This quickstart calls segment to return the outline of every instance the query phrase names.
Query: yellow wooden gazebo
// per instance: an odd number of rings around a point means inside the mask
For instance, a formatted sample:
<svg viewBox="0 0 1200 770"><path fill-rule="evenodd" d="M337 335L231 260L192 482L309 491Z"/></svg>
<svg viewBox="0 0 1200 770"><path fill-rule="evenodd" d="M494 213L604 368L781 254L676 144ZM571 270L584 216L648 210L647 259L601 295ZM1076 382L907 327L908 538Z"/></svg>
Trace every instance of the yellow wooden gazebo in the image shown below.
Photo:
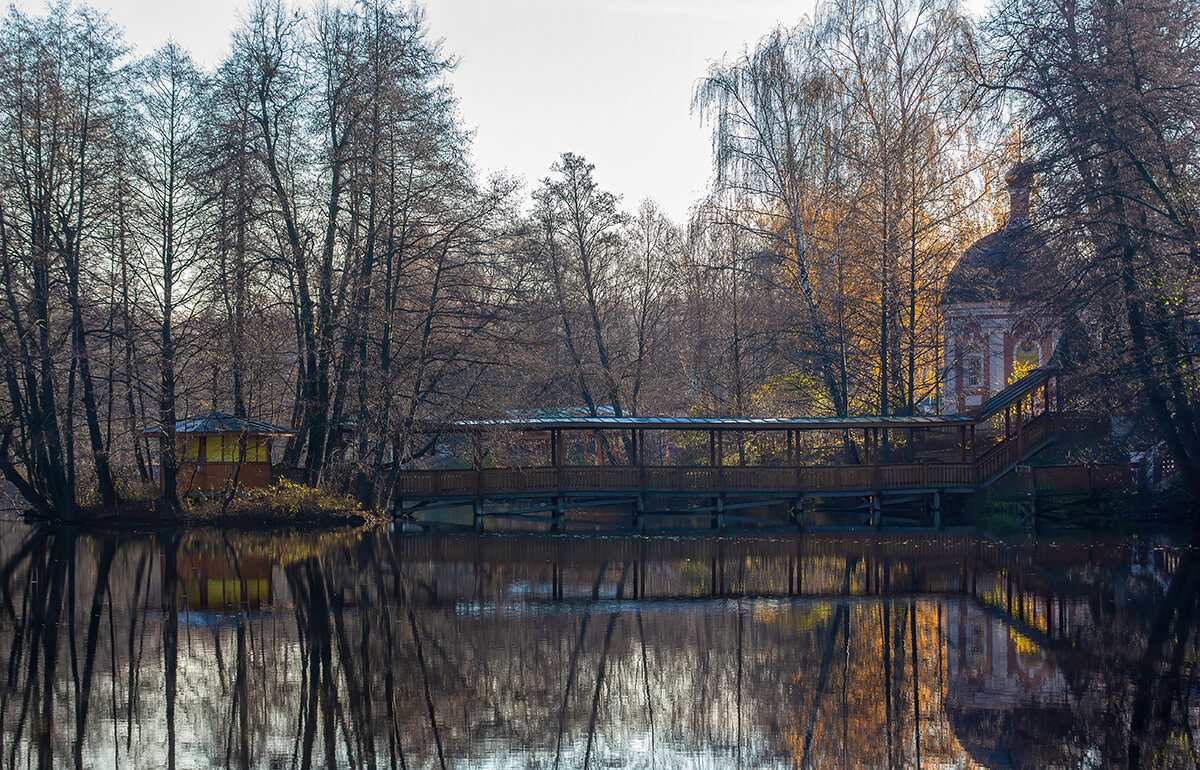
<svg viewBox="0 0 1200 770"><path fill-rule="evenodd" d="M292 430L264 422L214 411L203 415L183 419L176 422L177 459L179 466L177 485L181 493L226 489L233 481L236 473L239 488L260 488L269 486L272 480L271 457L271 440L276 437L293 435ZM145 431L145 436L157 436L162 433L158 426Z"/></svg>

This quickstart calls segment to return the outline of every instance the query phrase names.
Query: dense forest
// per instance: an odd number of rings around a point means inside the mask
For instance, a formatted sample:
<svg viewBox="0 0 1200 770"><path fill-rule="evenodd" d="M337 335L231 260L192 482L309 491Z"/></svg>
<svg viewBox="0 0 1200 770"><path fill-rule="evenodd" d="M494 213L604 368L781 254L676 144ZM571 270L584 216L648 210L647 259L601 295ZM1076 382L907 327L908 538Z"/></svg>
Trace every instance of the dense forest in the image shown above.
<svg viewBox="0 0 1200 770"><path fill-rule="evenodd" d="M447 76L453 62L417 8L383 0L299 8L255 0L218 68L204 72L174 43L138 60L103 14L65 4L38 18L10 8L0 32L0 472L41 515L70 519L89 506L113 510L160 473L165 512L178 508L175 423L180 417L216 410L292 426L280 463L285 475L350 492L370 506L386 495L392 472L428 454L445 420L510 414L516 409L572 409L581 414L722 416L908 414L939 411L944 370L938 301L947 273L966 246L1001 222L1003 174L1018 159L1037 171L1036 225L1046 234L1045 271L1066 277L1038 311L1056 314L1079 405L1107 414L1114 406L1144 414L1200 497L1200 426L1197 382L1200 216L1195 190L1200 154L1200 7L1187 1L1008 0L977 21L952 0L834 0L796 27L776 29L741 53L714 60L693 93L694 112L713 129L713 187L685 222L673 222L652 201L628 202L601 188L587 159L567 151L532 187L476 173Z"/></svg>

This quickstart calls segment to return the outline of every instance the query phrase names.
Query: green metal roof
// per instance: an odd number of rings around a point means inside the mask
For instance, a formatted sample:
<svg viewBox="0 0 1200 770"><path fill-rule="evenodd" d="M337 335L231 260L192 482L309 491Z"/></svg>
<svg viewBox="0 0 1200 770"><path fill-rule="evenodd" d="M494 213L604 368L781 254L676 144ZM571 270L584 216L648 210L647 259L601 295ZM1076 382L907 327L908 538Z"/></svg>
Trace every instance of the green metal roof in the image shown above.
<svg viewBox="0 0 1200 770"><path fill-rule="evenodd" d="M294 433L291 429L252 419L232 416L221 412L214 411L203 415L185 418L176 422L175 427L176 434L198 434L245 433L249 435L290 435ZM162 431L158 425L145 431L145 435L157 435Z"/></svg>
<svg viewBox="0 0 1200 770"><path fill-rule="evenodd" d="M588 430L645 429L689 431L728 430L760 431L783 430L825 430L871 428L927 428L967 426L976 423L975 418L968 416L917 415L913 416L814 417L780 418L625 417L576 417L541 419L464 420L453 423L454 427L463 430L502 428L525 430L558 430L565 429Z"/></svg>
<svg viewBox="0 0 1200 770"><path fill-rule="evenodd" d="M1001 412L1007 407L1023 398L1040 387L1048 380L1059 372L1055 366L1046 366L1034 369L1018 380L992 396L974 412L976 421L983 421Z"/></svg>

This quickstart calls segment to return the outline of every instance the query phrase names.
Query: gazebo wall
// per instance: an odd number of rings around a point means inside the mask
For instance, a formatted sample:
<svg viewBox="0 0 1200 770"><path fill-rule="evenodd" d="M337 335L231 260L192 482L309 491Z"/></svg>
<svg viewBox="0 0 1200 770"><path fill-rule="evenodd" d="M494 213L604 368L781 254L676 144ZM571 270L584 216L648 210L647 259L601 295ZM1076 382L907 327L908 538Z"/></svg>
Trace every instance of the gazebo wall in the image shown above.
<svg viewBox="0 0 1200 770"><path fill-rule="evenodd" d="M212 463L235 462L238 458L238 444L241 439L240 434L207 434L203 435L185 434L180 460L185 463L199 460ZM252 435L245 438L246 447L245 462L270 462L269 437Z"/></svg>
<svg viewBox="0 0 1200 770"><path fill-rule="evenodd" d="M180 493L224 490L231 485L238 466L237 462L206 462L200 463L185 461L180 466L177 479L177 485ZM242 463L237 485L240 489L263 488L271 485L271 464L267 462L247 462Z"/></svg>

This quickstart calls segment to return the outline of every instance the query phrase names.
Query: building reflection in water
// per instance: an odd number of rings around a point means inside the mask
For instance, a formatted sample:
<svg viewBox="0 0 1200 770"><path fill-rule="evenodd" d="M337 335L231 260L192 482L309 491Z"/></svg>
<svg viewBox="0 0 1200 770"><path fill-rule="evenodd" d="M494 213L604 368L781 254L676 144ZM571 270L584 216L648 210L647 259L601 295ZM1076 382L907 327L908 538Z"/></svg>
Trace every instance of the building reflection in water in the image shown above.
<svg viewBox="0 0 1200 770"><path fill-rule="evenodd" d="M267 558L253 555L235 559L218 551L192 551L180 549L176 562L177 578L174 586L180 606L193 610L237 609L243 606L249 609L259 609L265 604L270 604L275 565Z"/></svg>
<svg viewBox="0 0 1200 770"><path fill-rule="evenodd" d="M1191 636L1196 577L1189 551L1123 543L1039 543L1010 548L963 533L816 534L777 539L414 538L353 531L300 535L167 532L153 537L7 526L0 544L0 638L8 674L0 694L0 765L51 767L398 767L459 766L1028 767L1125 765L1129 757L1168 767L1187 758L1192 680L1174 661ZM1128 725L1150 719L1135 741Z"/></svg>

